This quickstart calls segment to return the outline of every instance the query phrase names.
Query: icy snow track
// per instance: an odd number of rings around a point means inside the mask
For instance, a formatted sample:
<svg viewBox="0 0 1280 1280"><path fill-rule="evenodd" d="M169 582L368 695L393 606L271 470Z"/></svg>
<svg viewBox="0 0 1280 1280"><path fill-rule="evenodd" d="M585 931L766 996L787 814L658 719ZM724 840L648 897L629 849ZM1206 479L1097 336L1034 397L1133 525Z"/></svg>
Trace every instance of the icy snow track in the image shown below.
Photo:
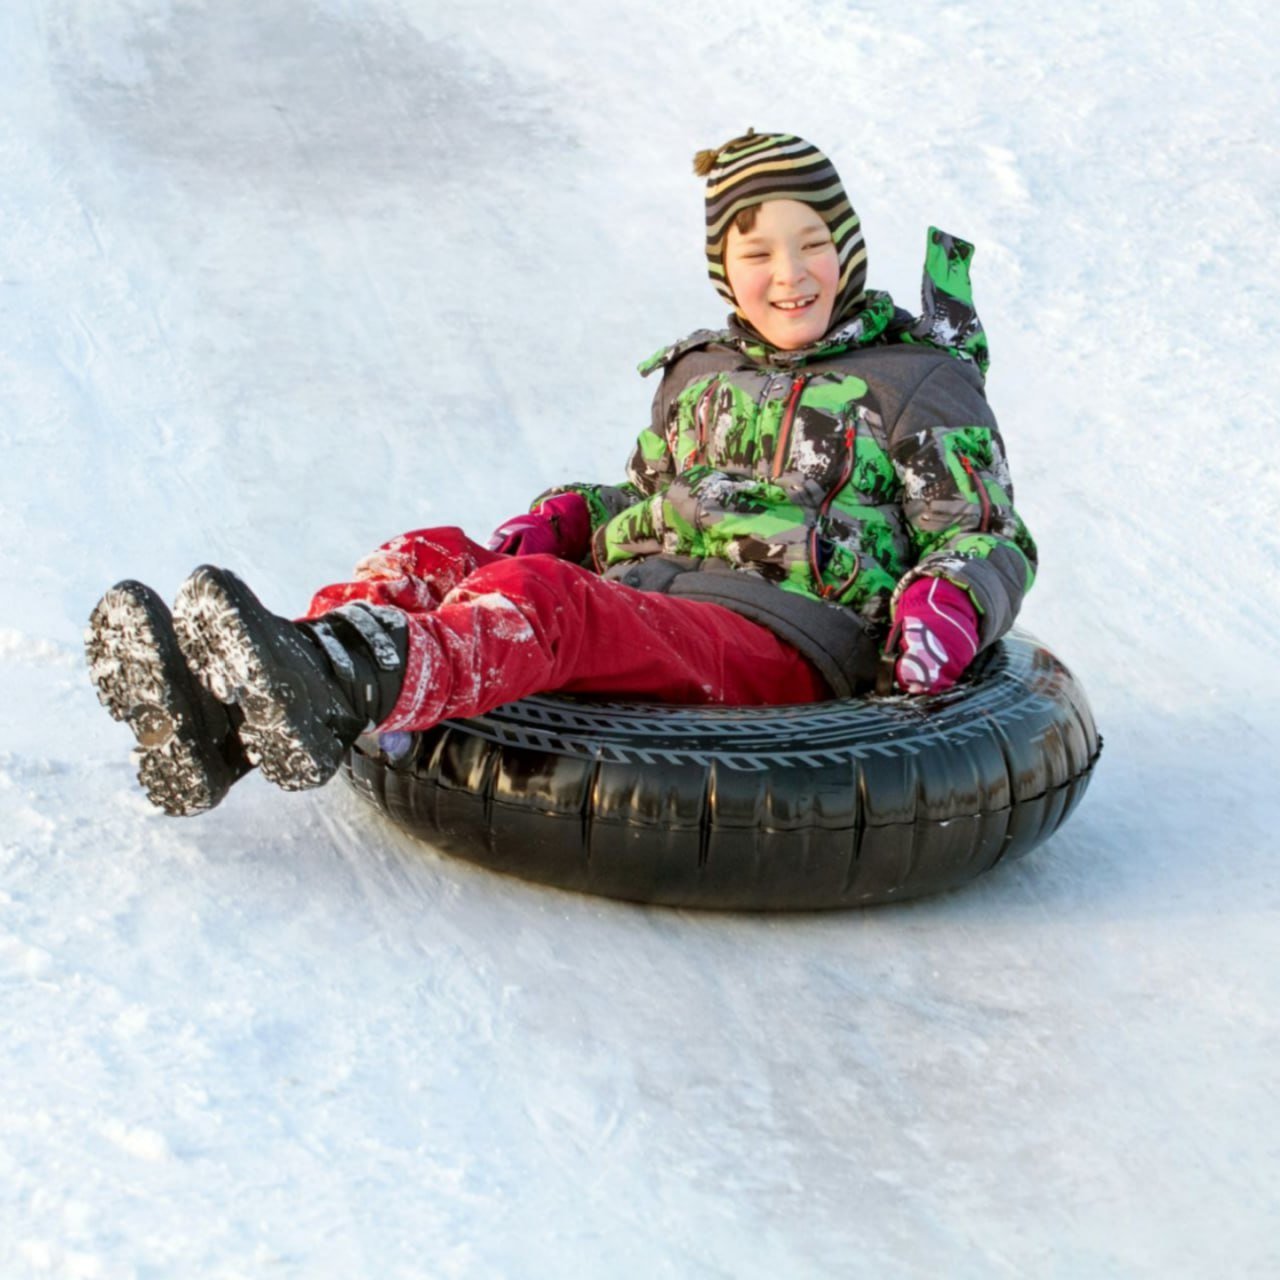
<svg viewBox="0 0 1280 1280"><path fill-rule="evenodd" d="M1280 759L1280 479L1275 460L1277 17L1263 4L1080 4L1055 15L1011 2L862 6L742 0L722 24L675 0L634 7L405 0L49 0L0 6L0 576L0 992L0 1275L7 1277L717 1277L1266 1276L1280 1271L1275 760ZM211 814L171 820L150 809L132 776L129 733L99 708L82 661L81 628L103 588L129 575L171 594L196 563L227 564L284 613L394 532L453 523L481 536L551 482L617 478L652 394L634 363L723 310L703 274L701 193L689 157L747 127L793 129L830 150L864 219L872 283L912 303L929 222L976 241L975 287L995 355L989 386L1043 568L1022 620L1076 670L1108 739L1083 807L1045 848L955 894L910 905L814 918L697 915L579 898L492 875L407 841L340 787L290 797L251 777Z"/></svg>

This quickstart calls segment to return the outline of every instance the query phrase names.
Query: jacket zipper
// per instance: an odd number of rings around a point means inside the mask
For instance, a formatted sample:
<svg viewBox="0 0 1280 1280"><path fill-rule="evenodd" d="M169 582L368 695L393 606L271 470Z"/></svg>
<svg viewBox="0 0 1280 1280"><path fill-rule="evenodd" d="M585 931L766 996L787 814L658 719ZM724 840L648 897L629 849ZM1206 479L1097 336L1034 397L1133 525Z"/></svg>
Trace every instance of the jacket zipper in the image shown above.
<svg viewBox="0 0 1280 1280"><path fill-rule="evenodd" d="M982 510L978 532L990 532L991 504L985 484L978 475L968 455L960 454L962 466L969 476L979 496Z"/></svg>
<svg viewBox="0 0 1280 1280"><path fill-rule="evenodd" d="M706 461L708 448L707 413L711 397L718 389L718 381L713 379L700 396L696 406L694 415L697 434L697 439L691 459L686 460L686 466L691 462L695 464Z"/></svg>
<svg viewBox="0 0 1280 1280"><path fill-rule="evenodd" d="M779 435L770 476L775 479L780 476L787 457L790 435L798 401L806 379L806 375L800 375L793 380L790 393L779 430Z"/></svg>

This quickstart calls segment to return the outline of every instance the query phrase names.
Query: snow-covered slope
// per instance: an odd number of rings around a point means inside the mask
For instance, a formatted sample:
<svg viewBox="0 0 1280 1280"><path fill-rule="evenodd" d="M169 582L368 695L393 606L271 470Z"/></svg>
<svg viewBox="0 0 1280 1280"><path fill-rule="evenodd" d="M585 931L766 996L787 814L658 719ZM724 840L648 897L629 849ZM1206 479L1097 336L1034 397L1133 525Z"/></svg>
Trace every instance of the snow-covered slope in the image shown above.
<svg viewBox="0 0 1280 1280"><path fill-rule="evenodd" d="M690 5L404 0L53 0L0 6L0 706L0 1276L1266 1276L1280 1269L1277 1031L1280 479L1275 462L1277 18L1262 3L991 3ZM701 261L701 193L688 159L749 126L802 132L832 153L865 220L873 282L911 303L930 221L977 241L977 297L994 345L991 387L1043 568L1023 619L1083 676L1108 744L1092 790L1066 830L1028 860L943 899L832 917L715 917L590 901L496 877L409 843L340 788L288 797L251 778L208 817L178 822L151 812L132 781L127 734L97 707L79 656L82 621L110 581L136 575L169 593L196 562L228 563L285 612L390 533L435 522L483 533L553 480L616 477L652 391L633 366L661 343L722 316Z"/></svg>

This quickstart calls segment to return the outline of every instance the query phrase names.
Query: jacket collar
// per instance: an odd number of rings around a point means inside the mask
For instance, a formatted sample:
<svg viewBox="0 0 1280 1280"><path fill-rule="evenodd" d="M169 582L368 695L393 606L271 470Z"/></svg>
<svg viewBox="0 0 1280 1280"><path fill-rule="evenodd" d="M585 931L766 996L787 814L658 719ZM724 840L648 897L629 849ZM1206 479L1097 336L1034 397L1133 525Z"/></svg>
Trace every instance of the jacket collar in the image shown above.
<svg viewBox="0 0 1280 1280"><path fill-rule="evenodd" d="M896 310L891 295L882 291L867 291L865 306L854 315L833 325L823 337L807 347L791 350L781 350L771 345L747 322L734 313L730 314L724 340L725 344L736 348L756 363L773 367L791 369L881 341L894 319Z"/></svg>

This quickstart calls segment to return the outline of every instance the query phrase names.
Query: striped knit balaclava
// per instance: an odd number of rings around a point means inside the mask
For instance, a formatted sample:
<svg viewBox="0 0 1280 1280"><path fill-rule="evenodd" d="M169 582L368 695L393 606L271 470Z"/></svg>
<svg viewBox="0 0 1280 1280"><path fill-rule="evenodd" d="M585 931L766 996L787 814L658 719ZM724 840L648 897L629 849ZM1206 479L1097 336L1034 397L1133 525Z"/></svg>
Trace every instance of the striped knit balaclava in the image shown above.
<svg viewBox="0 0 1280 1280"><path fill-rule="evenodd" d="M861 309L865 301L866 251L859 218L852 207L835 167L822 151L803 139L787 133L758 133L749 129L746 134L734 139L714 151L699 151L694 160L695 173L706 178L706 250L709 278L723 298L736 308L736 301L728 282L723 255L729 227L744 208L771 200L790 199L811 205L821 216L832 234L840 263L839 286L832 314L832 324L844 321Z"/></svg>

